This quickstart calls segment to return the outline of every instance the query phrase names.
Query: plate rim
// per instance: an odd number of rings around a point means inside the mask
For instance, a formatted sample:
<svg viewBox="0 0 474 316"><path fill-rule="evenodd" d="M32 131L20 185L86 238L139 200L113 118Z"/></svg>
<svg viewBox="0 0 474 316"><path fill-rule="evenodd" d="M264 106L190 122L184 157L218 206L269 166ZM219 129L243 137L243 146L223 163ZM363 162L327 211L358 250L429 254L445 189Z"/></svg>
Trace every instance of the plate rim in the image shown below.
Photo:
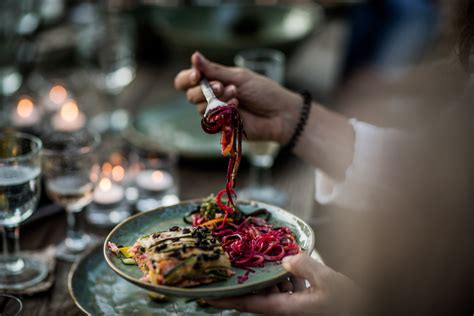
<svg viewBox="0 0 474 316"><path fill-rule="evenodd" d="M69 294L71 298L75 304L81 311L87 315L93 315L85 309L79 302L79 301L74 293L72 286L72 281L73 277L77 270L80 264L82 264L86 259L90 258L90 254L102 248L102 245L99 243L89 249L80 257L78 261L74 262L69 271L67 275L67 285Z"/></svg>
<svg viewBox="0 0 474 316"><path fill-rule="evenodd" d="M150 212L156 212L169 207L185 204L198 203L203 201L205 197L201 198L185 200L173 205L160 207L146 212L142 212L131 216L115 226L109 233L105 239L103 245L103 255L109 267L116 273L127 281L145 289L155 292L184 297L228 297L232 295L216 295L208 294L210 289L197 287L191 288L182 288L170 286L159 285L155 285L141 281L128 275L120 270L116 265L112 263L108 256L108 251L107 244L110 240L111 236L124 225L138 217L143 216ZM237 289L251 288L247 293L263 288L278 281L289 275L289 272L283 271L271 279L256 285L254 284L250 284L246 286L238 285L229 286L219 289L219 292L226 291L231 291ZM257 203L264 206L271 206L291 215L305 224L310 231L310 246L302 252L309 254L310 256L315 247L315 235L313 230L310 225L297 216L280 207L263 202L248 200L239 200L239 202L248 204ZM184 289L182 293L175 293L180 291L179 289ZM172 292L177 294L171 294L171 292Z"/></svg>

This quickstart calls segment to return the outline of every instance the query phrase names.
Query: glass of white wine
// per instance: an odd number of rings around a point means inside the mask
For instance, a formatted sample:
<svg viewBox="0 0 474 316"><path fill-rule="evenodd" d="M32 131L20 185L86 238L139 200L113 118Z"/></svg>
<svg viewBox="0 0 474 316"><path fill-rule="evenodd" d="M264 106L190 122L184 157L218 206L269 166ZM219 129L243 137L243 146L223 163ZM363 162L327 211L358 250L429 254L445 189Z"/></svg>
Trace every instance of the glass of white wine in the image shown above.
<svg viewBox="0 0 474 316"><path fill-rule="evenodd" d="M67 231L65 240L58 245L56 256L60 259L70 262L76 261L94 242L94 238L83 230L80 214L84 208L92 202L95 183L98 178L98 170L96 150L99 144L99 136L87 130L73 133L54 132L44 138L43 172L45 179L46 192L50 199L64 207L67 215Z"/></svg>
<svg viewBox="0 0 474 316"><path fill-rule="evenodd" d="M247 141L246 154L249 160L251 166L250 175L250 183L244 188L238 192L240 197L246 199L267 202L275 205L284 206L287 201L287 197L285 193L279 190L272 185L271 170L280 147L277 142L269 141ZM258 48L244 50L238 53L234 58L234 62L236 66L246 68L265 76L281 84L284 84L285 64L285 57L284 53L278 50L266 48Z"/></svg>
<svg viewBox="0 0 474 316"><path fill-rule="evenodd" d="M0 229L2 233L3 251L0 255L0 289L23 289L34 285L42 281L48 274L46 263L19 255L19 224L32 215L37 206L40 194L41 156L42 146L41 140L28 134L16 133L0 133Z"/></svg>

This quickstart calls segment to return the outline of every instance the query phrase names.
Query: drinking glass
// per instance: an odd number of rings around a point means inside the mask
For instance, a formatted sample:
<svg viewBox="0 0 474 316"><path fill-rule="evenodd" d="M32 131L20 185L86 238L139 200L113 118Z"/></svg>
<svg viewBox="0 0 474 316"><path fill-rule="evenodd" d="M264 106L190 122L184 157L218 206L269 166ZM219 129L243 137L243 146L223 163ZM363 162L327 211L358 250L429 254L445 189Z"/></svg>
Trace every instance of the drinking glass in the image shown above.
<svg viewBox="0 0 474 316"><path fill-rule="evenodd" d="M246 155L249 160L251 166L250 173L250 183L238 193L241 198L266 202L280 206L284 206L287 200L286 194L277 189L272 185L271 170L275 159L279 151L279 144L272 141L247 141L247 150ZM284 81L285 63L285 57L282 52L274 49L261 48L259 49L250 49L242 51L234 57L234 62L236 66L247 68L253 71L268 77L282 85Z"/></svg>
<svg viewBox="0 0 474 316"><path fill-rule="evenodd" d="M71 262L75 261L95 242L94 237L84 232L80 214L83 209L92 202L95 183L98 177L98 169L96 152L99 142L99 136L89 131L83 130L75 133L67 133L55 132L45 137L44 146L43 172L45 179L46 191L50 199L64 207L67 215L67 231L65 240L58 245L56 256L60 259Z"/></svg>
<svg viewBox="0 0 474 316"><path fill-rule="evenodd" d="M19 255L19 224L30 216L37 206L40 194L41 155L42 143L38 138L27 134L17 133L0 133L0 229L2 233L3 251L0 257L0 289L23 289L41 282L47 275L48 271L47 266L43 262Z"/></svg>
<svg viewBox="0 0 474 316"><path fill-rule="evenodd" d="M102 112L93 117L90 125L100 133L122 131L128 124L128 112L123 108L117 108L117 96L134 80L136 72L135 51L135 21L124 9L97 5L90 3L82 3L74 10L73 23L77 29L76 35L77 51L82 63L92 76L98 89L103 93L105 100Z"/></svg>
<svg viewBox="0 0 474 316"><path fill-rule="evenodd" d="M6 294L0 294L0 315L5 316L17 316L21 315L21 312L23 308L23 304L19 298L12 295Z"/></svg>

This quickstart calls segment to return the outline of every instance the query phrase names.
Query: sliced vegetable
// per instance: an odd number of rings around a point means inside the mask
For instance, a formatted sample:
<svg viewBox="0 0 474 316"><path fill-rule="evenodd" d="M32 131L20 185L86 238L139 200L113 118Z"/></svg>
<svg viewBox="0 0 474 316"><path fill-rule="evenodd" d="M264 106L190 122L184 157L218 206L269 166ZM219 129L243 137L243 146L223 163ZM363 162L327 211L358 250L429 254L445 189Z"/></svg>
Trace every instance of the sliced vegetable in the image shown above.
<svg viewBox="0 0 474 316"><path fill-rule="evenodd" d="M216 224L224 221L225 220L225 222L229 223L234 221L230 218L225 219L225 218L215 218L215 219L207 221L207 222L200 224L200 226L212 226Z"/></svg>
<svg viewBox="0 0 474 316"><path fill-rule="evenodd" d="M132 258L121 258L121 260L124 264L129 265L135 265L136 263L134 259Z"/></svg>
<svg viewBox="0 0 474 316"><path fill-rule="evenodd" d="M120 254L121 252L123 256L124 255L127 259L128 258L134 257L132 256L134 255L129 252L130 248L131 247L121 247L120 249L119 247Z"/></svg>

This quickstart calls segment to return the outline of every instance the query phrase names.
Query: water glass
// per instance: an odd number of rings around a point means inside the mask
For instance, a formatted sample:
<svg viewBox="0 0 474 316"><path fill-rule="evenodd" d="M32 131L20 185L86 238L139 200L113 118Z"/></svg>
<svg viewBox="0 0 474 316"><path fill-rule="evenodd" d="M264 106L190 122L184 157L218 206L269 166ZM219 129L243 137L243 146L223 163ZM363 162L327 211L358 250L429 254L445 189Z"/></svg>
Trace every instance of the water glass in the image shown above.
<svg viewBox="0 0 474 316"><path fill-rule="evenodd" d="M67 214L67 235L65 240L58 245L56 256L60 259L71 262L77 260L94 242L94 237L84 232L80 214L84 208L92 202L95 183L98 178L98 169L96 151L99 144L99 136L86 130L73 133L55 132L45 137L43 163L46 191L50 199L64 207Z"/></svg>
<svg viewBox="0 0 474 316"><path fill-rule="evenodd" d="M40 282L47 276L48 271L46 263L19 255L19 224L30 217L37 206L40 194L41 157L42 143L38 138L27 134L17 133L0 133L0 227L3 243L3 251L0 257L0 289L23 289L34 285Z"/></svg>
<svg viewBox="0 0 474 316"><path fill-rule="evenodd" d="M12 295L6 294L0 294L0 315L5 316L20 316L23 308L23 304L21 300L17 297Z"/></svg>
<svg viewBox="0 0 474 316"><path fill-rule="evenodd" d="M240 198L261 201L281 206L284 206L287 200L286 194L277 189L272 185L271 170L279 150L279 144L271 141L248 141L246 155L249 160L251 166L250 175L250 181L249 185L238 192ZM250 49L242 51L234 57L234 62L236 66L247 68L255 72L268 77L281 84L284 84L285 64L285 55L280 51L274 49L262 48L257 49Z"/></svg>

